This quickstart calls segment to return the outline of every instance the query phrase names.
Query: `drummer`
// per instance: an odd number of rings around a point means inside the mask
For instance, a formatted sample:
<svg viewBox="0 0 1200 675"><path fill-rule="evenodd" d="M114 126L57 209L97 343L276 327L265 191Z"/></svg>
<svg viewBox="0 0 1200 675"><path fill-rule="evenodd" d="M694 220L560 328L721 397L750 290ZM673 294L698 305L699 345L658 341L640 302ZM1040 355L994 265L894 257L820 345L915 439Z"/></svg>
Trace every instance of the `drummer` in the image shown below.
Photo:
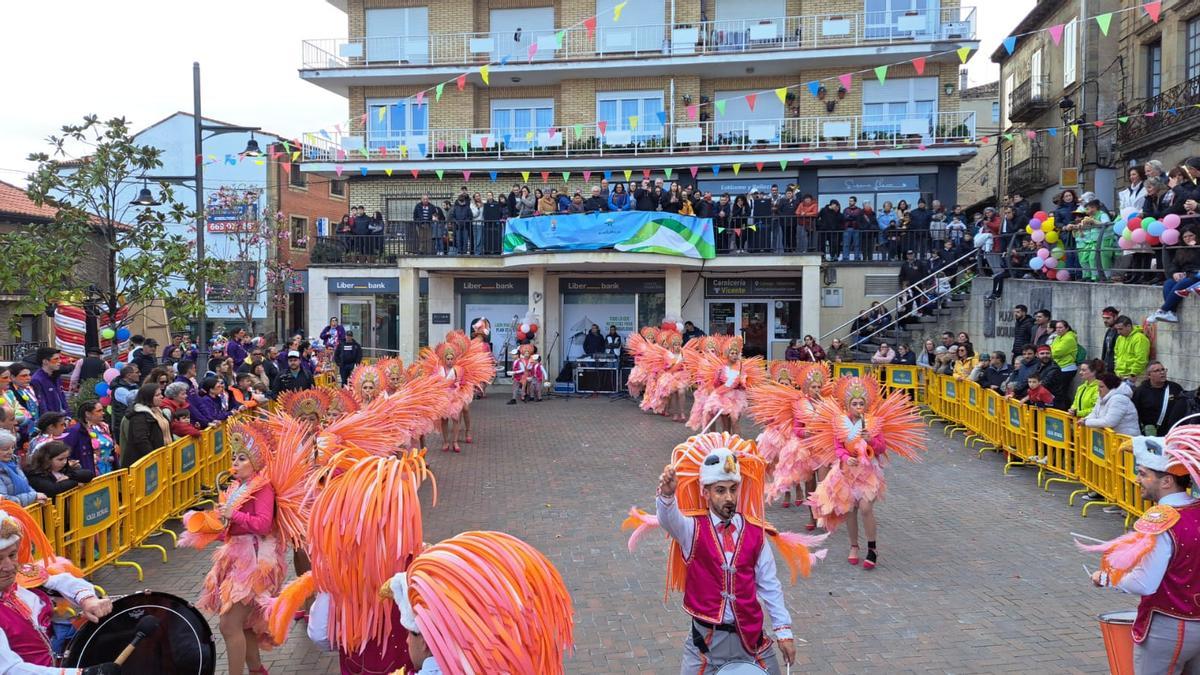
<svg viewBox="0 0 1200 675"><path fill-rule="evenodd" d="M29 529L38 527L20 507L11 502L2 502L0 506L0 673L7 675L55 675L63 673L90 675L106 675L120 672L120 668L112 663L80 669L55 668L50 646L53 601L44 589L58 593L79 608L84 617L94 622L112 612L112 601L101 599L92 585L70 574L49 574L44 567L33 561L29 543ZM46 541L39 529L34 540ZM38 555L46 555L50 552L39 546Z"/></svg>
<svg viewBox="0 0 1200 675"><path fill-rule="evenodd" d="M1200 507L1188 491L1195 481L1188 468L1200 460L1200 427L1186 426L1164 438L1136 437L1132 442L1142 497L1156 503L1135 524L1134 531L1107 544L1085 548L1105 551L1101 569L1091 575L1096 586L1111 586L1128 593L1141 596L1132 630L1134 642L1134 665L1136 673L1196 672L1200 667L1200 603L1196 599L1200 586L1200 571L1193 562L1200 554ZM1131 567L1123 569L1118 566L1121 560L1137 561Z"/></svg>

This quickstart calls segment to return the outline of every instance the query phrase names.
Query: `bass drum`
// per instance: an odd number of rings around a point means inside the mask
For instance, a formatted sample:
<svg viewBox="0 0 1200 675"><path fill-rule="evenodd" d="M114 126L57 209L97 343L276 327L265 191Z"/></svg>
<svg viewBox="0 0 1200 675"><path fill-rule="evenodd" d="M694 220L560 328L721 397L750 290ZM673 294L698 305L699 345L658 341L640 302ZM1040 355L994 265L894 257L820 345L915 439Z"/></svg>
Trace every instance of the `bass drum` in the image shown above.
<svg viewBox="0 0 1200 675"><path fill-rule="evenodd" d="M723 666L716 671L715 675L766 675L770 672L753 663L747 662L732 662Z"/></svg>
<svg viewBox="0 0 1200 675"><path fill-rule="evenodd" d="M121 669L127 673L153 673L187 675L214 675L216 667L216 648L210 626L204 616L188 602L172 595L148 590L114 599L112 613L95 623L85 623L70 643L61 662L61 667L82 668L113 661L134 637L136 625L143 616L150 615L158 619L160 627L157 632L141 640Z"/></svg>

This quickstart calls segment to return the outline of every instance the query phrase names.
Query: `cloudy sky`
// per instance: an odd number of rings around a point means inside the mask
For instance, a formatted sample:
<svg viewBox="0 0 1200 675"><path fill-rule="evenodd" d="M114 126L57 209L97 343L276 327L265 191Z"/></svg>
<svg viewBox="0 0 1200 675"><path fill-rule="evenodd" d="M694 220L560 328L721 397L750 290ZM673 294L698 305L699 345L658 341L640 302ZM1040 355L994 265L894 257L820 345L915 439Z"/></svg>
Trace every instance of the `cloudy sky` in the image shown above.
<svg viewBox="0 0 1200 675"><path fill-rule="evenodd" d="M0 180L22 184L31 165L23 160L30 152L46 149L43 139L61 125L89 114L126 117L137 130L178 110L192 110L191 63L202 62L204 115L230 123L259 127L290 136L333 124L348 115L344 99L298 79L301 40L346 36L346 16L324 0L114 0L41 0L27 3L6 2L0 27L0 50L5 65L0 84L6 104L0 114ZM968 64L971 85L995 80L999 71L986 57L1033 5L1035 0L1006 0L1002 2L975 2L982 50Z"/></svg>

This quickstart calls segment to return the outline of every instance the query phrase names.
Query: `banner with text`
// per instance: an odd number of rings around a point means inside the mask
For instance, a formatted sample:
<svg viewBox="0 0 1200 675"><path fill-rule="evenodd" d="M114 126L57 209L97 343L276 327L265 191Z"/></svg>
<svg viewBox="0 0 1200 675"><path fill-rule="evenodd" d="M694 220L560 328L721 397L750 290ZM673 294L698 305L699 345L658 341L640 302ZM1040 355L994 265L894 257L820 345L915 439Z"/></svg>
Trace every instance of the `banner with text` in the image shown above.
<svg viewBox="0 0 1200 675"><path fill-rule="evenodd" d="M711 259L715 257L714 233L711 219L664 213L632 211L540 216L508 220L502 253L509 254L545 250L591 250L612 249L623 252L639 252L681 256L700 259Z"/></svg>

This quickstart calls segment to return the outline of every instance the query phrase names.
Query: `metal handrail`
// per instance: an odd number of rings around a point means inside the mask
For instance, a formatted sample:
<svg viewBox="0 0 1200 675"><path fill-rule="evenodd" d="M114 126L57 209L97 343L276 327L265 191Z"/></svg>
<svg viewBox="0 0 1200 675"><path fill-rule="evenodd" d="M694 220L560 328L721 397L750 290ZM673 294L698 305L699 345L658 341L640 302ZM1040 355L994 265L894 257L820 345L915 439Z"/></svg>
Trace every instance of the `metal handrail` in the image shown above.
<svg viewBox="0 0 1200 675"><path fill-rule="evenodd" d="M879 304L886 307L887 303L898 298L903 295L911 288L922 284L935 278L940 273L940 269L931 273L914 283L883 300ZM853 318L820 335L820 342L824 342L829 337L847 326L852 324L860 318L861 313ZM978 254L977 250L973 249L951 262L944 266L956 265L960 264L969 259L974 260Z"/></svg>
<svg viewBox="0 0 1200 675"><path fill-rule="evenodd" d="M932 298L919 305L915 297L912 303L913 307L902 315L891 319L881 327L864 336L859 336L853 340L855 346L868 341L880 333L890 330L892 326L899 324L903 319L919 315L920 310L938 301L935 292ZM948 294L954 294L960 289L970 284L973 278L965 278L952 286ZM918 291L924 295L931 295L924 291ZM826 336L822 336L822 343Z"/></svg>

